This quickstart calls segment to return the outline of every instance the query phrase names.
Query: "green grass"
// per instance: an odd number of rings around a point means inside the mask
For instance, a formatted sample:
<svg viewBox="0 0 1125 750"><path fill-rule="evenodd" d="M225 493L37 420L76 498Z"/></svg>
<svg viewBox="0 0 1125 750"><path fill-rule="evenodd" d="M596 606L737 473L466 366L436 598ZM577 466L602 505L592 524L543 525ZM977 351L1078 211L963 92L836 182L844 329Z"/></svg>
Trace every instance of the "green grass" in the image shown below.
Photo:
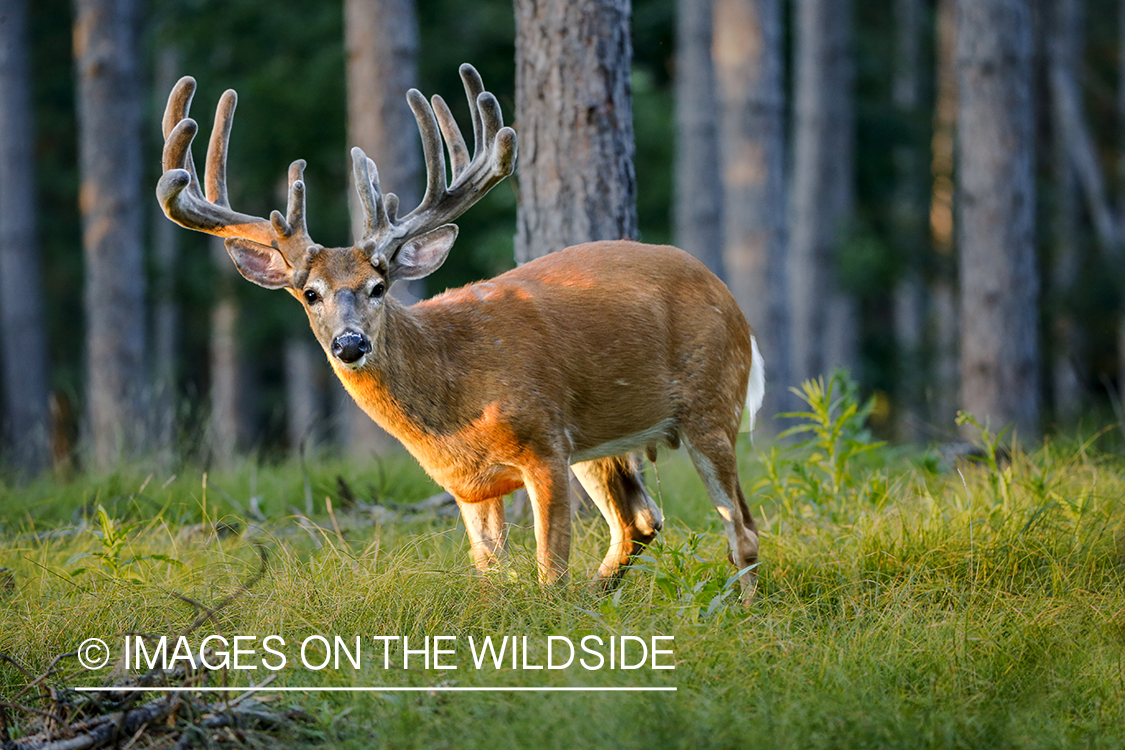
<svg viewBox="0 0 1125 750"><path fill-rule="evenodd" d="M258 568L258 545L268 553L266 575L197 632L285 636L290 660L275 685L676 686L676 693L289 693L283 698L320 716L319 735L331 747L456 748L554 747L727 748L1121 747L1125 742L1125 463L1086 444L1050 440L1033 452L943 471L934 458L883 447L853 451L840 471L814 441L773 455L743 446L743 475L763 530L759 593L748 610L735 603L720 524L683 455L661 457L659 486L669 523L661 539L615 594L601 595L586 588L608 541L601 519L578 519L570 587L543 592L535 583L530 529L514 529L510 567L486 578L472 572L464 533L452 519L423 518L384 524L342 506L335 476L343 475L361 500L374 491L385 501L411 502L435 490L405 456L380 467L312 461L308 468L315 513L304 527L289 506L305 511L305 480L299 465L242 468L207 478L186 470L173 480L142 471L1 490L0 565L11 569L17 589L0 593L0 650L35 672L88 637L102 637L116 648L125 632L177 633L199 613L178 595L211 605L235 589ZM674 635L675 670L474 670L466 639L507 633L540 643L549 635ZM312 671L296 666L295 642L315 635L457 636L456 670L382 669L380 650L368 640L362 669ZM0 662L0 694L11 697L27 678ZM821 439L870 443L856 421ZM70 659L71 684L99 684L108 671L86 674ZM247 522L251 496L258 496L267 520ZM264 677L261 671L227 675L233 685ZM325 496L332 498L336 521L326 511Z"/></svg>

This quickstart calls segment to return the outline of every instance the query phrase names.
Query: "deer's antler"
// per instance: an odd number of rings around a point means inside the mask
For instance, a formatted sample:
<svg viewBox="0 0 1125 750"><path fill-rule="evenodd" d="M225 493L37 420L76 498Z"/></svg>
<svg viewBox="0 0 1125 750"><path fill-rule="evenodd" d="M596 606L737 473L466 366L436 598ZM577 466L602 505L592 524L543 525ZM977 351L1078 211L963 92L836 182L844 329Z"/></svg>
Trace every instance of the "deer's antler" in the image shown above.
<svg viewBox="0 0 1125 750"><path fill-rule="evenodd" d="M403 217L398 218L398 198L392 193L382 194L375 164L357 147L352 149L353 174L363 213L364 234L360 241L372 256L383 252L392 263L397 251L406 241L453 221L513 171L517 150L516 135L512 128L504 126L499 104L494 96L485 90L481 77L473 66L464 63L460 69L473 121L474 153L470 161L464 139L446 103L436 94L432 99L432 107L418 90L410 89L407 98L417 121L423 144L427 176L426 192L419 206ZM453 173L452 182L448 184L442 144L442 137L448 149Z"/></svg>
<svg viewBox="0 0 1125 750"><path fill-rule="evenodd" d="M240 240L278 249L289 267L297 271L303 269L310 247L315 245L308 233L305 216L305 187L303 179L304 161L299 160L290 165L287 213L284 217L276 210L271 213L269 220L237 212L230 208L226 177L226 165L230 132L238 95L229 89L220 97L206 156L205 194L201 190L190 147L198 130L196 121L187 116L197 83L187 75L178 81L170 94L163 120L164 147L162 160L164 172L157 186L157 197L166 215L173 221L187 228L227 238L229 243Z"/></svg>

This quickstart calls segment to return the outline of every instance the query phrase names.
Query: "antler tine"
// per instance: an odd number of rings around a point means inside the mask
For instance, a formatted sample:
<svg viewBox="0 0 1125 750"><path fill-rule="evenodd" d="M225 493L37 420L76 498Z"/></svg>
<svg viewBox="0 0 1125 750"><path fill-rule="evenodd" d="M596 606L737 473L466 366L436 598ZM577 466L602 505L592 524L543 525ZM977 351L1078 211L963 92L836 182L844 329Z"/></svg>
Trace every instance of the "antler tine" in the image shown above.
<svg viewBox="0 0 1125 750"><path fill-rule="evenodd" d="M489 92L482 92L478 97L477 106L482 122L483 135L485 143L491 143L500 129L504 127L502 113L499 103L494 95Z"/></svg>
<svg viewBox="0 0 1125 750"><path fill-rule="evenodd" d="M237 93L229 88L221 97L216 110L214 124L207 149L205 182L205 193L207 200L221 207L230 207L226 178L226 166L229 144L229 139L234 113L237 103Z"/></svg>
<svg viewBox="0 0 1125 750"><path fill-rule="evenodd" d="M287 213L285 217L277 210L271 211L270 222L274 232L281 241L279 247L289 265L296 270L301 270L303 260L307 258L314 243L308 235L306 219L305 184L303 180L303 172L306 165L304 160L296 160L289 166L288 177Z"/></svg>
<svg viewBox="0 0 1125 750"><path fill-rule="evenodd" d="M185 120L194 123L188 116L190 108L197 86L195 79L190 76L184 76L176 84L170 93L162 122L162 131L166 142L165 149L164 170L172 169L167 160L169 141L176 141L171 136L176 126ZM184 164L182 153L176 161L176 165L187 170L190 174L192 183L198 187L198 178L194 163L189 148L195 133L194 130L189 138L182 144L186 152L186 164Z"/></svg>
<svg viewBox="0 0 1125 750"><path fill-rule="evenodd" d="M303 180L303 174L306 164L305 160L301 159L295 161L290 165L288 175L289 189L287 207L287 222L289 231L286 236L293 236L298 234L308 236L306 213L305 190L305 184Z"/></svg>
<svg viewBox="0 0 1125 750"><path fill-rule="evenodd" d="M431 100L435 114L448 150L452 169L452 178L455 183L458 178L470 164L470 159L463 136L443 98L438 95L434 95Z"/></svg>
<svg viewBox="0 0 1125 750"><path fill-rule="evenodd" d="M392 192L382 193L376 164L372 159L368 157L368 168L372 178L373 187L376 193L381 199L384 211L376 216L385 217L385 223L381 224L381 232L390 233L395 221L399 203L398 196Z"/></svg>
<svg viewBox="0 0 1125 750"><path fill-rule="evenodd" d="M459 71L465 90L472 121L474 136L474 155L482 152L486 141L483 133L481 119L477 104L480 94L485 92L483 81L478 71L470 63L465 63L460 66Z"/></svg>
<svg viewBox="0 0 1125 750"><path fill-rule="evenodd" d="M189 110L196 88L196 81L191 76L184 76L176 84L170 93L162 122L162 129L165 143L162 155L163 170L181 169L187 171L190 177L190 185L194 186L194 191L203 197L198 188L198 177L190 150L190 146L197 132L197 123L188 117Z"/></svg>
<svg viewBox="0 0 1125 750"><path fill-rule="evenodd" d="M384 197L385 208L389 222L393 225L396 221L399 204L399 198L394 192L388 192Z"/></svg>
<svg viewBox="0 0 1125 750"><path fill-rule="evenodd" d="M361 242L375 239L387 233L390 227L379 188L378 174L374 164L359 147L354 147L351 151L353 162L353 177L363 214L363 226Z"/></svg>
<svg viewBox="0 0 1125 750"><path fill-rule="evenodd" d="M416 89L411 88L407 94L408 102L415 116L423 144L423 152L427 175L427 184L425 194L420 205L411 215L437 204L446 192L446 180L445 161L436 116L424 96Z"/></svg>
<svg viewBox="0 0 1125 750"><path fill-rule="evenodd" d="M197 186L198 182L195 178L195 171L190 149L191 144L198 131L198 124L193 120L188 118L180 121L171 131L165 142L162 154L162 165L165 172L172 170L183 171L190 176L192 183Z"/></svg>

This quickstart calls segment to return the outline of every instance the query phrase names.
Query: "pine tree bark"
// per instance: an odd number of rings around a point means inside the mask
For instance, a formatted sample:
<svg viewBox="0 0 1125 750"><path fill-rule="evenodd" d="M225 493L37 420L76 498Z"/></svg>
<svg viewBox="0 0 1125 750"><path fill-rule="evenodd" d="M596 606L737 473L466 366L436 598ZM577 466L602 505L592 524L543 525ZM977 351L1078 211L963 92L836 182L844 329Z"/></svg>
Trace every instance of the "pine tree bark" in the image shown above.
<svg viewBox="0 0 1125 750"><path fill-rule="evenodd" d="M48 374L45 330L42 307L43 292L36 227L35 197L34 133L30 91L31 73L29 58L26 0L1 0L0 5L0 283L7 292L0 295L0 361L3 365L3 405L0 415L0 440L11 465L30 476L46 466L49 458Z"/></svg>
<svg viewBox="0 0 1125 750"><path fill-rule="evenodd" d="M896 111L909 137L894 150L895 182L893 208L895 242L901 265L901 273L895 284L893 295L897 369L895 386L897 392L896 415L897 432L901 439L911 441L921 438L925 365L923 348L926 301L923 273L929 248L926 236L925 176L919 172L925 167L914 132L921 105L921 28L924 10L922 0L895 0L895 61L892 96Z"/></svg>
<svg viewBox="0 0 1125 750"><path fill-rule="evenodd" d="M1039 410L1037 316L1038 279L1034 243L1035 198L1032 19L1028 0L976 0L959 4L957 12L957 46L960 105L958 123L959 158L957 175L960 204L959 245L960 250L962 407L993 426L1015 425L1021 435L1031 437L1037 433Z"/></svg>
<svg viewBox="0 0 1125 750"><path fill-rule="evenodd" d="M417 125L405 98L409 88L417 86L418 24L413 0L348 0L344 3L348 118L347 132L349 145L359 146L376 163L383 189L398 194L403 215L417 205L421 197L422 166ZM353 226L353 235L362 234L362 226ZM354 202L354 190L349 189L349 194ZM353 212L353 216L362 216L361 212Z"/></svg>
<svg viewBox="0 0 1125 750"><path fill-rule="evenodd" d="M414 0L346 0L344 4L349 145L359 146L376 163L383 189L399 196L402 215L414 208L421 200L422 166L417 126L406 100L406 91L417 85L418 25ZM339 402L342 406L341 428L348 451L354 456L364 456L388 449L398 443L372 421L339 387ZM406 302L414 302L424 294L424 282L396 283L391 292ZM355 207L357 197L354 190L348 190L352 218L363 216ZM362 234L362 226L352 227L354 238Z"/></svg>
<svg viewBox="0 0 1125 750"><path fill-rule="evenodd" d="M715 73L712 61L712 20L713 0L677 0L675 90L677 131L676 136L674 230L676 244L700 260L720 278L726 278L723 262L723 191L719 157L719 111L715 88Z"/></svg>
<svg viewBox="0 0 1125 750"><path fill-rule="evenodd" d="M212 257L219 280L215 287L217 292L211 312L210 355L210 446L212 463L217 466L229 466L242 444L246 433L243 424L245 402L242 390L242 355L238 339L239 307L234 289L237 276L221 237L211 237L210 242Z"/></svg>
<svg viewBox="0 0 1125 750"><path fill-rule="evenodd" d="M794 161L790 227L790 285L795 374L801 379L817 376L838 365L854 369L858 363L858 312L854 301L840 289L837 271L841 241L854 208L854 120L852 94L853 66L851 50L851 0L796 0Z"/></svg>
<svg viewBox="0 0 1125 750"><path fill-rule="evenodd" d="M1051 166L1054 199L1051 214L1053 255L1052 274L1046 280L1054 313L1051 329L1051 387L1055 417L1063 423L1073 423L1079 416L1081 392L1078 364L1081 360L1082 332L1075 320L1072 306L1079 266L1079 218L1078 181L1071 157L1070 139L1075 136L1060 101L1064 89L1077 99L1080 91L1083 50L1083 9L1081 0L1057 0L1051 5L1046 43L1048 72L1052 82L1051 135Z"/></svg>
<svg viewBox="0 0 1125 750"><path fill-rule="evenodd" d="M1120 191L1118 195L1118 218L1125 223L1125 54L1119 54L1117 105L1117 123L1119 138L1118 182ZM1118 385L1119 393L1125 389L1125 342L1125 310L1118 310ZM1119 50L1125 50L1125 2L1120 9L1118 36ZM1125 224L1120 226L1121 233L1125 233Z"/></svg>
<svg viewBox="0 0 1125 750"><path fill-rule="evenodd" d="M177 267L183 230L165 217L159 205L153 202L153 297L152 366L156 397L153 402L156 413L156 445L166 466L173 462L176 450L178 397L177 386L180 340L179 330L180 312L176 287ZM169 92L182 74L179 51L173 47L165 47L158 55L156 63L156 92Z"/></svg>
<svg viewBox="0 0 1125 750"><path fill-rule="evenodd" d="M286 386L287 435L290 449L294 454L315 447L317 436L314 431L320 416L320 408L318 396L318 364L323 361L322 351L305 335L292 335L285 340L284 374Z"/></svg>
<svg viewBox="0 0 1125 750"><path fill-rule="evenodd" d="M630 0L516 0L516 121L519 137L519 203L515 252L518 264L586 240L634 239L637 229L630 62L632 52L630 30Z"/></svg>
<svg viewBox="0 0 1125 750"><path fill-rule="evenodd" d="M957 27L956 12L957 0L938 0L936 12L935 86L936 92L931 149L931 173L933 177L930 201L930 235L935 258L928 293L931 303L926 329L932 339L933 372L932 395L927 404L930 421L942 431L954 426L960 394L959 320L960 308L956 277L954 197L955 193L954 158L958 104L956 52Z"/></svg>
<svg viewBox="0 0 1125 750"><path fill-rule="evenodd" d="M762 415L767 418L790 408L787 388L791 385L788 283L785 270L787 234L786 209L782 8L780 0L715 0L713 54L721 116L720 158L723 195L724 240L722 245L728 285L755 331L772 386L767 389Z"/></svg>
<svg viewBox="0 0 1125 750"><path fill-rule="evenodd" d="M134 0L74 0L74 50L77 72L77 110L79 130L80 208L82 217L85 270L87 432L93 464L102 470L143 447L143 399L146 395L145 330L145 281L142 240L141 160L141 99L137 45L137 10Z"/></svg>

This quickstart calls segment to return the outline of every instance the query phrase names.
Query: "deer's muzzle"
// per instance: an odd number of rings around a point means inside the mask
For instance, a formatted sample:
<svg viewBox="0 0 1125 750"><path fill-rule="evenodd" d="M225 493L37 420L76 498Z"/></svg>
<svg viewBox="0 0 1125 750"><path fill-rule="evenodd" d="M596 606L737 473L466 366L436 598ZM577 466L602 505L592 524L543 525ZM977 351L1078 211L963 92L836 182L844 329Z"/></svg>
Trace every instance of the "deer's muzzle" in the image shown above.
<svg viewBox="0 0 1125 750"><path fill-rule="evenodd" d="M333 355L346 365L353 365L363 359L371 350L371 344L369 338L361 332L355 331L346 331L334 339L331 347Z"/></svg>

